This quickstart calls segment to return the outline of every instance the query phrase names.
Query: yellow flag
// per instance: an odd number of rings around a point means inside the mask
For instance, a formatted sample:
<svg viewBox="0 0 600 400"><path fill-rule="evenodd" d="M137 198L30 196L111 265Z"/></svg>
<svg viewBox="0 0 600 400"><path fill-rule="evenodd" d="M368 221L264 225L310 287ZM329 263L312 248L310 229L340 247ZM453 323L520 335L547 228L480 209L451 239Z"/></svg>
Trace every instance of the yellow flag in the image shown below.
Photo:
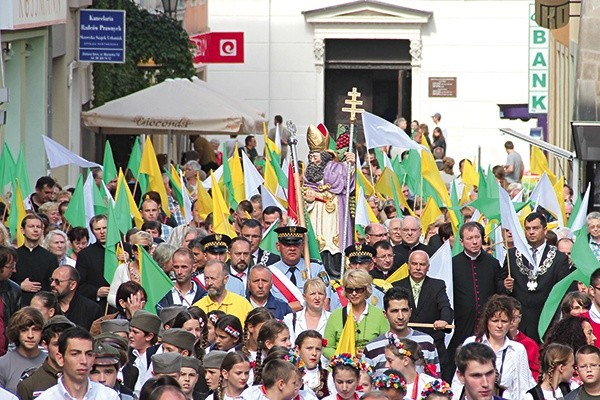
<svg viewBox="0 0 600 400"><path fill-rule="evenodd" d="M390 199L394 199L394 189L400 205L409 211L410 215L415 215L413 211L409 206L404 196L402 191L402 187L399 182L397 177L393 171L386 167L383 171L380 178L375 185L375 191L382 194Z"/></svg>
<svg viewBox="0 0 600 400"><path fill-rule="evenodd" d="M123 194L127 196L130 212L134 219L134 225L140 230L143 223L143 219L138 208L134 198L126 182L121 168L120 167L117 182L117 186L116 190L115 201L117 200L118 196Z"/></svg>
<svg viewBox="0 0 600 400"><path fill-rule="evenodd" d="M556 183L557 178L555 174L549 169L548 164L546 157L540 148L533 146L531 148L530 167L530 171L541 176L545 172L553 185Z"/></svg>
<svg viewBox="0 0 600 400"><path fill-rule="evenodd" d="M235 199L238 203L246 199L245 192L244 175L237 145L236 143L235 150L233 156L229 159L230 171L232 180L234 196Z"/></svg>
<svg viewBox="0 0 600 400"><path fill-rule="evenodd" d="M199 177L199 173L197 173L197 195L198 213L203 220L211 213L213 212L213 201L207 190L204 187Z"/></svg>
<svg viewBox="0 0 600 400"><path fill-rule="evenodd" d="M347 311L347 318L337 345L334 355L345 354L343 353L350 354L356 357L356 330L354 318L352 312L352 308L351 304L348 304Z"/></svg>
<svg viewBox="0 0 600 400"><path fill-rule="evenodd" d="M20 186L18 179L15 179L16 185L16 190L14 195L16 196L16 200L14 204L16 205L16 210L11 210L11 212L16 211L17 215L17 220L18 222L16 231L17 241L17 248L23 245L25 241L24 235L21 229L21 224L26 215L26 211L24 205L23 198Z"/></svg>
<svg viewBox="0 0 600 400"><path fill-rule="evenodd" d="M563 190L564 184L564 176L561 176L553 186L556 195L562 214L564 224L566 225L567 221L565 207L564 194Z"/></svg>
<svg viewBox="0 0 600 400"><path fill-rule="evenodd" d="M462 172L461 177L463 183L475 186L479 185L479 175L476 171L473 165L469 160L464 160Z"/></svg>
<svg viewBox="0 0 600 400"><path fill-rule="evenodd" d="M434 159L431 153L427 151L421 151L421 165L422 175L425 180L427 180L434 189L446 207L450 207L452 205L449 194L445 184L442 179ZM458 220L453 210L448 209L448 216L455 232L458 225Z"/></svg>
<svg viewBox="0 0 600 400"><path fill-rule="evenodd" d="M387 283L392 284L407 277L408 277L409 273L408 272L408 267L407 263L405 263L401 266L394 272L385 280Z"/></svg>
<svg viewBox="0 0 600 400"><path fill-rule="evenodd" d="M469 196L471 189L472 191L472 186L470 185L464 185L463 189L459 203L461 206L466 204L466 203L470 202L470 198Z"/></svg>
<svg viewBox="0 0 600 400"><path fill-rule="evenodd" d="M429 226L434 223L437 218L441 215L443 215L441 211L435 202L433 197L429 197L425 207L420 218L421 227L424 234L426 234Z"/></svg>
<svg viewBox="0 0 600 400"><path fill-rule="evenodd" d="M158 162L157 160L155 151L150 138L147 138L143 149L139 171L140 173L144 173L148 175L148 191L156 191L160 196L162 205L161 206L167 217L170 216L170 211L168 205L168 197Z"/></svg>
<svg viewBox="0 0 600 400"><path fill-rule="evenodd" d="M361 183L364 188L365 192L365 195L369 196L373 194L375 190L370 180L369 181L363 173L360 167L357 164L356 172L357 180Z"/></svg>
<svg viewBox="0 0 600 400"><path fill-rule="evenodd" d="M237 236L233 227L228 220L229 210L225 202L214 175L211 170L212 194L213 222L213 229L215 233L225 234L231 238L233 238Z"/></svg>
<svg viewBox="0 0 600 400"><path fill-rule="evenodd" d="M425 135L423 133L421 137L421 142L420 144L427 148L429 151L430 149L430 147Z"/></svg>
<svg viewBox="0 0 600 400"><path fill-rule="evenodd" d="M281 155L281 151L277 146L274 141L269 138L268 136L266 122L263 122L263 131L265 146L268 147L271 152L274 152ZM265 148L265 157L268 153Z"/></svg>
<svg viewBox="0 0 600 400"><path fill-rule="evenodd" d="M182 190L181 185L181 178L178 170L173 163L172 165L171 163L170 168L171 176L173 177L173 181L170 183L174 186L179 190L181 191Z"/></svg>

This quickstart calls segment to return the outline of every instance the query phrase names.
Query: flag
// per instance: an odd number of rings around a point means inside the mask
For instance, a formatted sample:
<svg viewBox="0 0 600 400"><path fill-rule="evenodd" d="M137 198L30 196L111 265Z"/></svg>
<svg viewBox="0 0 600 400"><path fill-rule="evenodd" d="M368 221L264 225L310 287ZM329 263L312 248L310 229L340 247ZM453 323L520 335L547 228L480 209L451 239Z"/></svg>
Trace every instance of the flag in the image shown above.
<svg viewBox="0 0 600 400"><path fill-rule="evenodd" d="M452 309L454 309L453 288L453 278L452 255L452 251L450 245L450 241L448 240L440 247L430 259L430 266L427 275L428 277L439 279L445 282L446 286L446 292ZM446 346L448 345L452 337L452 332L448 335L445 335Z"/></svg>
<svg viewBox="0 0 600 400"><path fill-rule="evenodd" d="M130 205L127 194L124 192L126 187L128 190L128 186L125 184L117 184L116 199L114 207L108 207L109 211L113 213L113 217L117 224L118 231L124 234L130 229L132 228L132 217L130 207ZM122 172L119 170L120 174L118 179L122 179ZM111 282L111 279L106 281ZM107 230L111 228L107 228Z"/></svg>
<svg viewBox="0 0 600 400"><path fill-rule="evenodd" d="M116 216L117 210L110 207L108 209L106 238L104 264L104 277L107 282L112 282L114 275L119 264L119 261L117 257L117 246L121 240L119 225Z"/></svg>
<svg viewBox="0 0 600 400"><path fill-rule="evenodd" d="M444 215L434 201L433 197L429 197L425 207L420 218L420 222L423 234L426 234L429 226L433 224L439 216Z"/></svg>
<svg viewBox="0 0 600 400"><path fill-rule="evenodd" d="M310 218L306 215L305 219L306 221L306 225L307 231L306 236L308 245L309 253L309 258L318 260L322 262L320 248ZM351 238L347 239L351 241Z"/></svg>
<svg viewBox="0 0 600 400"><path fill-rule="evenodd" d="M461 177L462 181L465 185L470 185L477 186L479 183L479 176L470 160L466 159L463 164Z"/></svg>
<svg viewBox="0 0 600 400"><path fill-rule="evenodd" d="M563 227L564 223L562 211L559 204L552 184L547 174L543 172L543 175L530 195L531 202L535 204L536 207L541 206L551 213L558 220L559 226ZM562 186L561 188L561 194L562 192Z"/></svg>
<svg viewBox="0 0 600 400"><path fill-rule="evenodd" d="M72 227L87 227L87 222L85 208L83 188L83 177L80 173L71 199L64 214L65 219L67 220Z"/></svg>
<svg viewBox="0 0 600 400"><path fill-rule="evenodd" d="M12 184L15 173L15 168L16 166L14 158L7 143L5 141L2 153L0 157L0 195L5 193L6 186Z"/></svg>
<svg viewBox="0 0 600 400"><path fill-rule="evenodd" d="M571 258L576 269L566 277L554 285L545 303L540 316L538 327L538 332L542 338L551 322L565 294L571 285L573 281L578 281L589 282L591 276L594 271L600 267L600 263L594 255L589 245L587 235L577 235L577 237L571 251Z"/></svg>
<svg viewBox="0 0 600 400"><path fill-rule="evenodd" d="M421 153L421 172L424 179L429 182L440 198L443 202L446 207L450 207L451 203L448 192L444 182L441 177L439 170L435 161L431 153L427 151Z"/></svg>
<svg viewBox="0 0 600 400"><path fill-rule="evenodd" d="M352 307L349 303L346 310L348 316L340 336L334 355L345 354L351 354L352 356L356 356L356 330L354 318L352 312Z"/></svg>
<svg viewBox="0 0 600 400"><path fill-rule="evenodd" d="M167 174L172 192L172 196L177 203L178 203L180 207L183 207L183 196L182 187L185 187L185 184L182 185L182 179L177 167L173 164L170 164L170 171L165 166L165 174Z"/></svg>
<svg viewBox="0 0 600 400"><path fill-rule="evenodd" d="M225 203L225 201L217 183L212 172L211 171L212 187L211 191L212 195L213 221L213 229L214 233L224 234L232 238L237 236L233 227L228 220L230 214L229 209Z"/></svg>
<svg viewBox="0 0 600 400"><path fill-rule="evenodd" d="M370 180L368 180L357 163L356 168L356 180L361 187L363 188L365 195L369 196L375 193L374 187ZM359 159L357 154L356 160L360 160Z"/></svg>
<svg viewBox="0 0 600 400"><path fill-rule="evenodd" d="M542 176L545 172L553 185L556 182L557 178L548 167L548 163L545 155L539 147L533 145L531 146L530 167L531 172Z"/></svg>
<svg viewBox="0 0 600 400"><path fill-rule="evenodd" d="M279 219L275 220L263 234L262 240L259 244L259 248L265 251L279 255L279 251L277 249L276 244L278 241L278 235L275 231L279 224Z"/></svg>
<svg viewBox="0 0 600 400"><path fill-rule="evenodd" d="M479 176L478 195L477 199L470 204L470 205L478 210L489 220L500 220L500 197L499 192L501 191L491 170L488 167L488 172L486 176L481 170Z"/></svg>
<svg viewBox="0 0 600 400"><path fill-rule="evenodd" d="M511 232L514 244L517 250L522 253L525 258L533 265L535 265L522 228L514 208L508 194L505 190L499 190L500 210L501 215L502 227L509 230Z"/></svg>
<svg viewBox="0 0 600 400"><path fill-rule="evenodd" d="M287 207L283 205L277 197L265 186L261 185L260 192L261 190L261 194L262 204L263 210L268 207L270 206L274 206L278 207L282 211L286 209Z"/></svg>
<svg viewBox="0 0 600 400"><path fill-rule="evenodd" d="M157 314L156 306L165 295L170 292L174 285L170 278L165 273L162 269L154 260L142 246L138 246L138 261L140 269L141 281L141 285L146 290L147 296L145 310Z"/></svg>
<svg viewBox="0 0 600 400"><path fill-rule="evenodd" d="M132 194L126 182L121 170L119 170L119 174L117 184L117 188L116 192L117 196L120 194L125 194L128 203L129 211L129 215L133 217L135 225L140 230L143 222L140 212L136 204Z"/></svg>
<svg viewBox="0 0 600 400"><path fill-rule="evenodd" d="M220 189L223 195L225 202L229 209L237 209L238 204L236 200L234 195L233 182L231 171L230 158L225 157L222 164L223 168L223 173L222 178L218 181ZM223 155L227 154L226 143L223 143L222 149ZM212 186L213 191L215 186Z"/></svg>
<svg viewBox="0 0 600 400"><path fill-rule="evenodd" d="M377 223L378 221L371 208L367 205L363 189L360 185L357 185L356 190L356 201L355 224L357 225L365 227L371 223Z"/></svg>
<svg viewBox="0 0 600 400"><path fill-rule="evenodd" d="M365 111L362 114L362 118L365 140L367 148L368 149L385 146L391 146L403 149L409 149L422 150L423 147L411 140L403 130L397 126L375 115Z"/></svg>
<svg viewBox="0 0 600 400"><path fill-rule="evenodd" d="M50 168L55 168L66 165L74 164L84 168L91 167L101 167L101 165L89 161L67 149L66 147L44 135L42 136L44 143L45 150Z"/></svg>
<svg viewBox="0 0 600 400"><path fill-rule="evenodd" d="M295 222L297 225L299 221L299 208L298 210L299 205L297 199L297 195L294 176L293 169L291 164L289 164L288 173L288 206L287 210L289 218Z"/></svg>
<svg viewBox="0 0 600 400"><path fill-rule="evenodd" d="M579 199L579 205L577 208L577 201L570 219L568 225L573 233L575 233L581 229L586 226L586 219L589 202L591 183L588 183L586 191L584 195L583 200ZM575 212L575 207L577 209Z"/></svg>
<svg viewBox="0 0 600 400"><path fill-rule="evenodd" d="M23 200L23 196L20 187L20 181L16 177L12 186L15 187L15 192L11 200L11 205L9 218L8 222L12 238L16 238L17 248L23 245L25 241L23 233L21 230L21 223L23 219L26 215L26 212Z"/></svg>
<svg viewBox="0 0 600 400"><path fill-rule="evenodd" d="M409 275L407 263L404 263L395 271L387 278L385 280L386 283L392 284L407 277Z"/></svg>
<svg viewBox="0 0 600 400"><path fill-rule="evenodd" d="M105 146L104 156L103 161L103 181L106 185L112 180L117 178L117 171L110 142L107 139Z"/></svg>
<svg viewBox="0 0 600 400"><path fill-rule="evenodd" d="M21 143L19 154L16 162L15 169L15 178L18 178L20 189L26 198L32 191L29 178L28 171L26 164L26 159L24 149Z"/></svg>
<svg viewBox="0 0 600 400"><path fill-rule="evenodd" d="M141 161L139 168L139 172L148 175L148 184L147 191L155 191L160 195L162 208L166 216L170 216L168 197L154 148L150 138L147 138L142 154Z"/></svg>
<svg viewBox="0 0 600 400"><path fill-rule="evenodd" d="M199 174L197 174L197 207L199 216L204 220L208 215L213 212L213 200L205 187L201 182L199 178ZM217 184L216 190L220 190L219 189ZM210 176L209 179L213 179ZM217 179L215 176L215 180Z"/></svg>
<svg viewBox="0 0 600 400"><path fill-rule="evenodd" d="M413 194L417 196L422 196L421 183L421 157L418 151L411 149L408 153L407 157L403 159L401 163L406 171L410 171L411 173L406 175L406 182L405 182Z"/></svg>
<svg viewBox="0 0 600 400"><path fill-rule="evenodd" d="M141 147L139 141L139 136L137 136L134 142L127 165L127 169L131 172L137 183L132 194L135 198L135 193L138 191L143 194L147 191L148 183L148 179L146 175L140 173L139 168L140 168L142 153Z"/></svg>
<svg viewBox="0 0 600 400"><path fill-rule="evenodd" d="M180 181L180 185L182 189L182 211L185 223L189 223L193 220L192 201L189 195L189 193L184 181L183 175L179 176Z"/></svg>
<svg viewBox="0 0 600 400"><path fill-rule="evenodd" d="M561 227L564 227L567 222L565 206L564 194L563 190L564 184L565 181L564 176L561 176L553 186L554 191L560 208L563 224Z"/></svg>
<svg viewBox="0 0 600 400"><path fill-rule="evenodd" d="M242 168L242 163L239 155L239 151L236 144L235 150L233 155L229 161L230 165L230 169L232 177L233 195L237 205L238 204L245 199L249 200L250 198L245 198L244 175L244 171Z"/></svg>
<svg viewBox="0 0 600 400"><path fill-rule="evenodd" d="M90 234L89 239L92 244L96 239L89 225L90 219L95 215L94 190L95 185L95 181L92 174L88 168L87 176L84 183L82 192L82 196L84 208L86 223L84 226L87 226Z"/></svg>
<svg viewBox="0 0 600 400"><path fill-rule="evenodd" d="M244 151L242 153L242 160L244 179L245 198L249 200L253 196L259 194L258 188L264 183L264 180L252 162Z"/></svg>
<svg viewBox="0 0 600 400"><path fill-rule="evenodd" d="M381 177L375 185L375 191L384 195L391 199L393 199L397 202L397 206L402 208L408 210L411 215L415 215L409 206L403 194L402 189L399 182L397 177L391 169L385 168L382 173Z"/></svg>

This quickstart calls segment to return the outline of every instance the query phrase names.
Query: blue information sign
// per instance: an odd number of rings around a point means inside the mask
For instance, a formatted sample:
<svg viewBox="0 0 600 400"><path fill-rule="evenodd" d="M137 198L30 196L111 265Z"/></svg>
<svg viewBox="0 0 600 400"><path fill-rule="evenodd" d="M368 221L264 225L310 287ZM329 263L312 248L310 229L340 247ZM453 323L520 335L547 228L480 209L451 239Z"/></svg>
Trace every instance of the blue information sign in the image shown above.
<svg viewBox="0 0 600 400"><path fill-rule="evenodd" d="M121 10L107 10L81 9L79 15L79 61L85 62L104 63L125 63L125 11Z"/></svg>

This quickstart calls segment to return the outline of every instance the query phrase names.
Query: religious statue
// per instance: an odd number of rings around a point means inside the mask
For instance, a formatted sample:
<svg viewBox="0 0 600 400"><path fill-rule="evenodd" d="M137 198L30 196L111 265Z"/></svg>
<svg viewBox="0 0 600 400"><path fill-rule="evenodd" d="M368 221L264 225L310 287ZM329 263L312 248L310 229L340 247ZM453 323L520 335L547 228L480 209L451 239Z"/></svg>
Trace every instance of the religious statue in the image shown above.
<svg viewBox="0 0 600 400"><path fill-rule="evenodd" d="M343 218L348 211L346 204L346 186L349 168L354 168L355 154L343 151L348 148L349 137L347 133L341 135L336 144L336 151L328 150L329 138L329 133L324 125L320 124L319 127L309 126L307 133L307 140L309 148L309 158L304 175L304 183L303 192L309 217L318 242L322 260L329 275L334 278L340 278L342 254L343 249L353 243L353 227L352 218ZM354 194L354 174L351 174L350 194ZM343 229L347 229L347 243L342 243L344 238ZM340 162L338 154L342 157Z"/></svg>

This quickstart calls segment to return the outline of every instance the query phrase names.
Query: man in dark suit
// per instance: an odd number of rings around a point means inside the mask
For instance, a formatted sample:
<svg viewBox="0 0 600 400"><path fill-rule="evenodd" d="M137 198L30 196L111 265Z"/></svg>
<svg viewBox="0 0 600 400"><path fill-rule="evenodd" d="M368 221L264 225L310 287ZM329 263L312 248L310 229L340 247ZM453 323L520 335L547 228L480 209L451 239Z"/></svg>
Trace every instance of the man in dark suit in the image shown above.
<svg viewBox="0 0 600 400"><path fill-rule="evenodd" d="M256 264L260 263L266 266L272 265L280 260L280 257L277 255L259 248L259 245L262 239L263 232L262 225L257 219L250 219L243 222L241 228L241 236L250 241L251 247L251 254L250 267Z"/></svg>
<svg viewBox="0 0 600 400"><path fill-rule="evenodd" d="M507 260L504 265L501 277L504 281L504 287L509 294L520 302L525 311L519 327L520 331L540 344L541 342L538 332L538 324L542 309L554 285L569 274L569 265L567 256L558 251L556 247L546 243L547 221L541 213L533 212L526 217L524 226L528 249L534 262L533 266L522 253L515 248L509 250ZM510 275L507 273L510 267Z"/></svg>
<svg viewBox="0 0 600 400"><path fill-rule="evenodd" d="M395 283L394 286L400 287L406 289L409 293L409 305L412 310L410 322L425 323L433 323L433 328L418 328L433 337L438 353L441 367L443 373L448 367L449 360L444 341L445 335L444 331L447 325L452 323L454 315L446 290L446 286L443 280L428 277L427 273L429 269L429 256L424 250L415 250L410 254L408 262L409 276Z"/></svg>

